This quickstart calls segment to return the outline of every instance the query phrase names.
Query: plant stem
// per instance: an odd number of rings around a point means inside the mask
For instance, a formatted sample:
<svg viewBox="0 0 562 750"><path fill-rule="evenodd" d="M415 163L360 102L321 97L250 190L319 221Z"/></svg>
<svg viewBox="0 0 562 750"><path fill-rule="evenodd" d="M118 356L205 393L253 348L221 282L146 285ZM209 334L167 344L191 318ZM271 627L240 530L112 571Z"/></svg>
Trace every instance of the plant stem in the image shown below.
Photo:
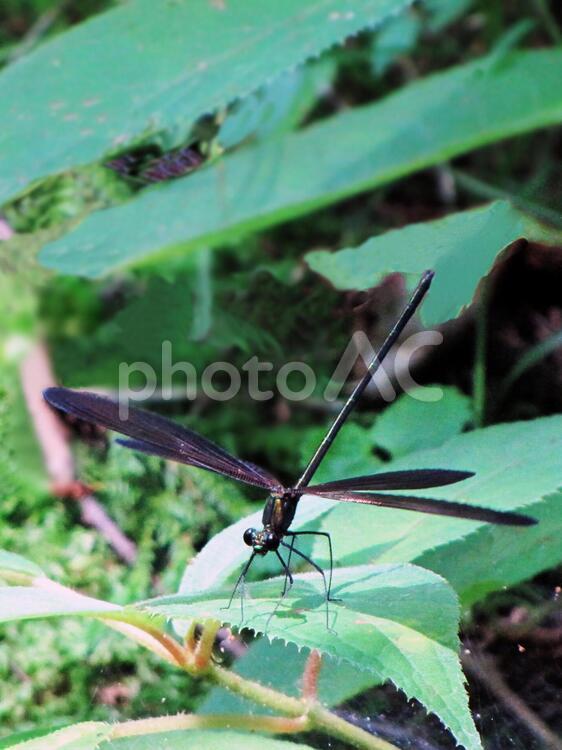
<svg viewBox="0 0 562 750"><path fill-rule="evenodd" d="M236 673L217 665L210 665L205 674L218 684L246 698L284 714L295 717L299 717L306 713L307 707L303 701L286 695L253 681L245 679Z"/></svg>
<svg viewBox="0 0 562 750"><path fill-rule="evenodd" d="M194 655L195 667L198 669L205 669L210 663L216 636L221 626L220 622L212 620L206 622L199 640L194 649Z"/></svg>
<svg viewBox="0 0 562 750"><path fill-rule="evenodd" d="M368 750L398 750L394 746L363 731L320 706L316 705L304 716L296 718L261 716L246 716L239 714L225 714L207 715L183 714L130 721L113 726L109 740L162 733L172 731L206 729L237 729L245 731L262 732L273 734L286 734L302 732L313 728L323 730L349 744Z"/></svg>
<svg viewBox="0 0 562 750"><path fill-rule="evenodd" d="M318 680L322 662L320 652L313 650L310 653L305 666L302 678L302 696L304 700L311 702L316 701L318 696Z"/></svg>
<svg viewBox="0 0 562 750"><path fill-rule="evenodd" d="M252 681L247 680L235 673L218 666L212 665L205 675L222 686L247 698L277 711L293 717L299 717L302 722L301 731L310 731L316 729L324 732L362 750L398 750L395 746L357 727L331 712L318 703L296 699Z"/></svg>
<svg viewBox="0 0 562 750"><path fill-rule="evenodd" d="M275 717L245 717L251 720L251 724L243 725L243 717L236 715L235 720L225 716L187 717L174 717L180 719L185 719L187 723L183 728L200 728L204 726L197 721L213 722L212 727L235 727L277 733L310 731L316 729L338 738L360 750L399 750L395 746L365 731L329 711L311 697L298 699L272 689L252 680L245 679L236 673L215 664L208 658L201 660L197 659L197 648L203 642L205 655L210 657L209 637L217 632L217 622L211 620L204 624L200 642L193 653L162 633L159 643L168 647L176 664L194 677L206 677L221 686L245 698L272 709L291 718ZM313 671L317 673L320 667L320 663L317 657L313 657L314 667ZM183 657L179 657L178 650L183 651ZM208 723L204 725L208 728L212 725Z"/></svg>
<svg viewBox="0 0 562 750"><path fill-rule="evenodd" d="M210 729L237 729L254 732L258 731L276 734L296 733L303 730L303 722L299 719L290 719L283 717L257 716L246 716L239 714L220 714L210 715L181 714L177 715L129 721L113 726L110 739L114 739L183 730Z"/></svg>

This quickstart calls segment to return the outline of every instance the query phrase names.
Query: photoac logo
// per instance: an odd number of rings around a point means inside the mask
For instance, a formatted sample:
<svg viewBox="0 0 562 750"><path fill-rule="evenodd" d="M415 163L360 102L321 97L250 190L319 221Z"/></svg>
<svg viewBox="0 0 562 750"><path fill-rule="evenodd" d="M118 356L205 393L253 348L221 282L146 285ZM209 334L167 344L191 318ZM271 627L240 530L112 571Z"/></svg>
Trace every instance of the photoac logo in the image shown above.
<svg viewBox="0 0 562 750"><path fill-rule="evenodd" d="M174 362L171 341L162 342L160 378L152 365L141 361L131 363L121 362L119 368L120 418L127 419L129 401L139 402L152 398L158 392L162 400L168 401L178 397L194 400L202 393L206 398L216 401L227 401L237 396L244 387L250 399L259 402L267 401L279 396L289 401L303 401L309 399L317 389L317 375L310 365L301 361L291 361L280 366L275 374L275 389L262 387L260 377L275 370L274 364L254 356L247 360L240 369L230 362L220 361L211 363L199 374L192 363L185 361ZM441 388L421 386L412 376L411 368L419 358L423 348L442 344L443 335L436 331L423 331L411 335L391 352L373 376L371 386L385 402L392 402L396 397L398 392L414 392L413 396L420 401L439 401L442 396ZM351 379L359 360L368 368L376 353L365 333L360 330L354 334L336 366L322 396L328 402L334 402L339 398L346 383ZM140 375L145 383L139 388L132 388L131 379ZM178 385L181 377L182 385Z"/></svg>

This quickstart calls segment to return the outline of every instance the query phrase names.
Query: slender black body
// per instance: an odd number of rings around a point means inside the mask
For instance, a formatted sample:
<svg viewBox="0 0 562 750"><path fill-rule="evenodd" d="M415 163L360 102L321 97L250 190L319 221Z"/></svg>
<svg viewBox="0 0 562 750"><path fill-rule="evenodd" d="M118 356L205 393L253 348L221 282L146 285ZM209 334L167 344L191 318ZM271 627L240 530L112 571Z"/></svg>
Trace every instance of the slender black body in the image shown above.
<svg viewBox="0 0 562 750"><path fill-rule="evenodd" d="M353 502L409 510L507 525L524 526L536 523L535 519L518 513L497 511L472 505L401 494L386 494L387 490L419 490L459 482L474 475L469 471L438 469L425 469L385 472L312 485L310 481L347 418L374 374L414 313L431 284L433 272L427 271L423 275L409 302L379 351L370 364L365 375L355 388L328 431L295 486L286 488L270 473L258 466L230 455L226 451L197 433L155 414L129 407L127 419L121 419L118 403L95 394L56 387L47 389L43 395L51 405L78 418L104 426L128 437L117 441L133 449L208 470L266 490L269 494L263 512L261 529L247 529L243 536L245 543L252 548L252 553L237 582L231 600L256 556L273 552L279 559L285 572L284 594L293 579L289 567L293 553L308 562L323 575L328 600L330 595L332 553L331 540L326 532L294 532L290 530L299 500L305 494L346 502ZM295 547L296 538L305 535L317 535L327 538L330 557L330 577L328 582L319 566ZM288 549L287 560L280 555L279 547Z"/></svg>

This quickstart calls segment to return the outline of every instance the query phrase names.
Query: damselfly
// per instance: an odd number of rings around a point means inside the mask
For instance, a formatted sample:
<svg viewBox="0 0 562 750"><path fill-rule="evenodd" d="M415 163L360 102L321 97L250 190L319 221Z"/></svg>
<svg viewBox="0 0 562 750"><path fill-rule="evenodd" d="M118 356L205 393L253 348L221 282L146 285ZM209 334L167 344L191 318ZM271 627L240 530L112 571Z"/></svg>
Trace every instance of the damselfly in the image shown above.
<svg viewBox="0 0 562 750"><path fill-rule="evenodd" d="M237 590L244 582L250 567L256 557L272 553L277 556L285 575L284 595L293 581L290 565L293 554L307 562L321 574L324 582L326 601L330 601L333 560L331 537L326 531L290 531L299 501L305 494L327 499L400 509L506 525L525 526L536 523L535 519L515 512L499 511L473 505L402 494L386 494L387 490L419 490L447 485L464 480L474 475L471 471L434 468L385 472L310 485L312 478L341 428L374 374L414 313L431 284L433 272L427 271L423 275L410 300L376 356L340 411L299 479L293 486L287 487L268 471L256 465L233 456L217 445L195 432L161 416L136 408L129 408L126 420L120 416L120 406L116 401L91 393L58 387L48 388L44 395L49 404L82 420L98 424L127 436L117 442L135 450L204 469L265 490L269 493L263 512L261 529L249 528L243 533L243 540L251 549L251 553L236 583L228 607L232 602ZM296 539L305 535L321 536L327 540L330 563L328 580L319 565L295 546Z"/></svg>

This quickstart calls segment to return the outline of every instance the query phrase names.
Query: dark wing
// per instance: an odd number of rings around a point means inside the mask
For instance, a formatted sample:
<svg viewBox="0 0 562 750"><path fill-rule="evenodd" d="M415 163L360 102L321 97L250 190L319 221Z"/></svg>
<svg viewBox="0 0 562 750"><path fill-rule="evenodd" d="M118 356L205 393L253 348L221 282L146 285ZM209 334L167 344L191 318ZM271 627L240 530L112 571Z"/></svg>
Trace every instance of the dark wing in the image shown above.
<svg viewBox="0 0 562 750"><path fill-rule="evenodd" d="M522 514L506 511L496 511L478 506L474 506L456 502L410 496L375 493L371 494L354 492L323 492L307 487L306 492L317 496L340 501L361 503L378 506L415 511L432 514L473 520L503 525L526 526L537 524L536 519Z"/></svg>
<svg viewBox="0 0 562 750"><path fill-rule="evenodd" d="M442 469L418 469L378 473L371 475L367 475L334 481L317 485L311 485L307 487L307 491L314 492L318 490L323 491L344 491L366 490L370 491L431 488L455 483L474 476L474 472Z"/></svg>
<svg viewBox="0 0 562 750"><path fill-rule="evenodd" d="M219 446L191 430L154 413L129 406L122 416L120 403L96 394L57 387L52 387L43 392L48 403L58 409L88 422L99 424L133 439L120 441L129 447L182 463L206 469L255 486L272 491L279 491L283 487L276 478L261 468L232 456Z"/></svg>

